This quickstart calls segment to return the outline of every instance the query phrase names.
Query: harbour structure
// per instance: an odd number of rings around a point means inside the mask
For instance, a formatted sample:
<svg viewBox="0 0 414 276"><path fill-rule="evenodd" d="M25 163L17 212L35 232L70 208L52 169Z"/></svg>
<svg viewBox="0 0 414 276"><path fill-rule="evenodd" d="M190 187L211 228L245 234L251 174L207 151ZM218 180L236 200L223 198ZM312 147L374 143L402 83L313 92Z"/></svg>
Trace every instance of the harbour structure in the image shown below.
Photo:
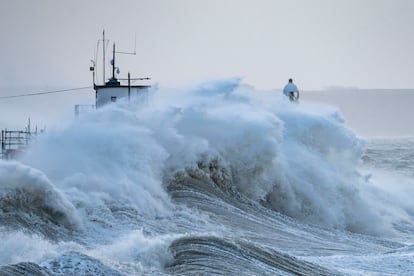
<svg viewBox="0 0 414 276"><path fill-rule="evenodd" d="M5 129L1 130L0 145L1 143L0 159L6 160L11 159L16 159L27 147L33 138L35 138L38 134L38 130L37 125L33 131L31 128L30 117L28 123L24 130L11 130ZM39 131L43 132L44 130Z"/></svg>
<svg viewBox="0 0 414 276"><path fill-rule="evenodd" d="M105 82L106 78L105 73L105 60L106 50L105 46L106 42L105 37L105 32L103 31L102 47L103 49L103 65L102 67L104 84L99 84L95 83L96 79L95 73L96 69L96 61L97 60L93 61L93 66L90 67L90 71L92 71L93 75L93 85L95 92L95 108L99 108L109 103L116 102L120 99L124 98L129 101L135 97L146 97L149 91L150 85L141 84L133 85L132 82L140 81L149 80L149 78L131 78L129 71L127 77L128 78L117 78L116 74L119 74L119 69L116 65L116 53L123 54L136 54L136 50L135 48L134 53L116 52L115 43L113 44L112 53L111 67L112 71L112 75L107 82Z"/></svg>
<svg viewBox="0 0 414 276"><path fill-rule="evenodd" d="M115 47L115 43L113 44L111 65L112 67L112 76L105 82L106 78L105 71L105 65L106 47L105 32L103 32L102 46L103 50L103 63L102 67L103 75L103 80L101 84L97 83L96 72L96 59L92 60L93 66L89 67L93 74L93 87L95 91L95 105L75 105L75 115L77 116L94 110L110 103L116 102L121 99L126 99L129 101L134 98L138 97L143 100L148 96L150 85L142 84L134 85L133 82L149 80L149 78L131 78L129 71L127 77L128 78L117 78L115 74L119 74L119 69L116 65L115 61L116 53L123 54L136 54L136 50L135 48L134 53L116 52ZM37 125L34 130L31 129L30 120L29 118L27 127L23 130L13 130L5 129L1 130L0 145L1 143L0 159L16 159L28 146L31 140L38 135ZM41 130L40 133L44 131L45 130Z"/></svg>

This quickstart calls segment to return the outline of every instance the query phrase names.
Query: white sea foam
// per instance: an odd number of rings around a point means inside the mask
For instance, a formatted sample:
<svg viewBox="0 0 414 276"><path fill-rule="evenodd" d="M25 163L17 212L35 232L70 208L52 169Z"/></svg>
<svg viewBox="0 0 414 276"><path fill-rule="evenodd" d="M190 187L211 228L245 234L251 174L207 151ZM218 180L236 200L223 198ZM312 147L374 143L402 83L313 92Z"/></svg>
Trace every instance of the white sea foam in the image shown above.
<svg viewBox="0 0 414 276"><path fill-rule="evenodd" d="M68 228L77 228L81 227L79 218L75 208L72 204L50 181L45 174L40 171L14 161L8 162L0 161L0 204L9 206L3 206L3 208L10 208L19 213L19 208L28 209L41 213L43 212L48 214L52 220L63 225ZM2 214L7 214L7 210L3 210Z"/></svg>
<svg viewBox="0 0 414 276"><path fill-rule="evenodd" d="M330 229L335 228L361 233L382 234L407 230L414 209L406 192L411 183L406 179L391 188L388 184L401 179L372 170L373 176L368 175L369 167L360 172L361 158L367 143L348 129L340 111L333 107L306 103L291 103L277 91L258 91L235 78L179 89L158 88L145 106L121 102L107 106L56 129L48 128L47 132L39 136L19 162L0 162L0 203L11 210L23 202L22 217L29 220L33 211L46 209L64 217L67 225L78 230L77 234L69 235L75 241L68 242L28 233L12 227L0 229L0 266L29 260L43 265L49 270L61 273L117 270L128 274L163 273L171 260L175 271L198 269L181 256L190 256L204 264L199 272L208 272L217 262L231 271L239 268L231 266L235 257L246 268L257 266L253 271L270 272L256 263L254 251L258 249L265 256L279 250L295 252L334 270L337 263L345 273L348 263L356 272L365 270L376 271L376 259L387 258L383 253L401 245L390 241L373 238ZM204 196L203 189L191 186L205 180L209 189L209 167L202 179L174 191L167 189L169 177L190 168L211 165L208 160L217 160L217 168L233 186L220 190L220 197L214 198L215 192ZM375 253L379 256L365 255L369 267L361 266L351 256L319 258L312 256L314 249L317 256L339 252L345 255ZM238 241L253 250L249 260L231 253ZM399 255L405 261L407 254L397 252L389 260L398 264ZM294 218L290 219L265 209L270 208ZM24 196L10 197L14 191L25 191ZM322 225L329 230L306 225L300 222ZM0 216L7 224L11 216ZM194 252L193 241L201 242ZM245 202L252 203L246 197L258 203L242 206ZM177 204L186 203L187 194L189 208ZM170 197L175 191L180 199ZM383 271L394 271L391 265ZM180 237L189 237L180 244ZM4 208L0 215L7 215Z"/></svg>
<svg viewBox="0 0 414 276"><path fill-rule="evenodd" d="M154 216L167 214L172 206L162 181L166 172L194 165L205 154L218 157L231 171L234 182L240 191L254 200L267 200L273 208L288 215L310 223L360 232L377 233L387 228L379 213L384 208L378 208L365 198L373 188L370 182L357 171L365 143L347 128L339 111L332 107L304 103L294 104L272 91L258 91L246 85L240 84L239 78L213 82L182 90L171 90L160 88L145 107L136 108L123 103L106 107L75 122L66 129L59 131L49 131L34 145L24 161L42 170L60 187L83 201L96 202L103 200L123 201L136 206L143 213Z"/></svg>
<svg viewBox="0 0 414 276"><path fill-rule="evenodd" d="M118 106L112 106L100 110L78 121L73 122L67 129L62 130L50 131L38 139L26 156L23 161L43 170L61 189L72 195L73 200L82 202L92 206L100 204L104 201L118 201L135 206L145 214L153 216L167 213L170 205L168 197L162 186L161 179L163 162L169 155L164 149L152 136L151 130L139 124L137 117L129 111Z"/></svg>
<svg viewBox="0 0 414 276"><path fill-rule="evenodd" d="M170 243L178 236L173 234L167 235L155 236L151 237L147 236L143 233L142 229L138 229L121 236L112 243L99 246L92 250L88 251L89 255L97 258L113 266L118 266L122 269L128 270L128 266L124 264L134 264L135 269L140 268L145 268L149 269L154 268L159 270L163 268L166 264L172 260L172 256L168 249Z"/></svg>
<svg viewBox="0 0 414 276"><path fill-rule="evenodd" d="M19 231L12 232L0 231L0 237L1 241L0 246L0 266L10 264L21 262L39 262L48 258L53 258L69 250L81 250L83 247L73 242L66 242L54 243L38 235L29 235Z"/></svg>

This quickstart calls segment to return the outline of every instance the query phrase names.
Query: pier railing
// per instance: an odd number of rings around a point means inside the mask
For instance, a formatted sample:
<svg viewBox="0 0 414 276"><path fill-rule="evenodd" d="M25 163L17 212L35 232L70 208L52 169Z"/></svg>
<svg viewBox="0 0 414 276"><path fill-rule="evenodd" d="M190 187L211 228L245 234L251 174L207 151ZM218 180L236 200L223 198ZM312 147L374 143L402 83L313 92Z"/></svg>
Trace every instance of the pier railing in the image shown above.
<svg viewBox="0 0 414 276"><path fill-rule="evenodd" d="M75 117L78 117L85 114L92 112L96 109L96 106L94 105L80 105L78 104L74 106Z"/></svg>
<svg viewBox="0 0 414 276"><path fill-rule="evenodd" d="M33 138L37 136L38 133L37 126L34 131L31 131L30 126L30 120L29 123L25 130L6 130L8 129L1 130L1 137L0 142L1 144L0 159L6 160L9 159L14 159L25 150Z"/></svg>

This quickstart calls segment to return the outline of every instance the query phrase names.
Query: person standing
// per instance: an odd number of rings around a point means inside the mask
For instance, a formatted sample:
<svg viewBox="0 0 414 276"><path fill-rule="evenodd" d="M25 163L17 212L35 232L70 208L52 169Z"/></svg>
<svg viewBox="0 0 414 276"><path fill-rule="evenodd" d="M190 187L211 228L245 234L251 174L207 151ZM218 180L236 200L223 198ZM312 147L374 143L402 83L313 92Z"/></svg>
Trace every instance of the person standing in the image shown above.
<svg viewBox="0 0 414 276"><path fill-rule="evenodd" d="M296 85L294 84L292 79L290 78L288 83L285 86L283 90L283 94L288 97L292 101L298 101L299 97L299 91Z"/></svg>

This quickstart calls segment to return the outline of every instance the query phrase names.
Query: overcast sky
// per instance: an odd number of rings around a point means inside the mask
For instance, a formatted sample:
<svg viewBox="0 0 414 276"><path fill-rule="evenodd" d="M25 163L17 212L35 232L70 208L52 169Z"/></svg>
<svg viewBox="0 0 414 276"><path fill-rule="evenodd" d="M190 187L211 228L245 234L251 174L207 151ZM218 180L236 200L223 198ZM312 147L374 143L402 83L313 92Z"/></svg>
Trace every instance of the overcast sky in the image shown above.
<svg viewBox="0 0 414 276"><path fill-rule="evenodd" d="M1 63L0 70L0 84L5 85L78 87L92 82L88 69L98 41L104 28L108 38L117 42L120 51L132 51L134 46L134 35L137 34L137 57L119 56L121 75L131 71L134 75L148 76L160 83L177 83L202 80L211 78L239 76L244 77L246 82L261 88L281 88L289 77L293 77L302 89L319 89L329 86L340 86L366 88L414 88L414 1L409 0L246 0L156 0L112 1L0 0Z"/></svg>
<svg viewBox="0 0 414 276"><path fill-rule="evenodd" d="M115 40L118 51L133 51L136 33L137 56L117 55L117 63L124 78L129 70L133 77L148 77L163 86L184 86L191 83L229 77L242 77L244 82L262 89L281 89L289 77L293 78L301 90L319 90L327 87L388 88L414 88L414 0L202 0L136 0L132 1L82 0L0 0L0 61L0 95L47 91L58 88L72 88L92 85L92 77L89 69L104 28L111 45ZM48 124L53 119L58 122L62 113L73 116L73 105L77 103L94 103L94 91L85 91L0 101L0 127L9 126L14 118L21 125L29 116L40 124ZM401 113L398 118L410 118L414 115L405 110L394 110ZM344 113L353 114L359 102L354 102ZM379 124L380 129L375 134L387 133L387 127ZM362 105L360 114L366 114ZM329 98L330 102L336 104L335 99ZM368 99L375 101L375 94ZM408 133L403 127L400 133ZM98 67L100 81L102 76ZM98 66L102 63L99 57Z"/></svg>

